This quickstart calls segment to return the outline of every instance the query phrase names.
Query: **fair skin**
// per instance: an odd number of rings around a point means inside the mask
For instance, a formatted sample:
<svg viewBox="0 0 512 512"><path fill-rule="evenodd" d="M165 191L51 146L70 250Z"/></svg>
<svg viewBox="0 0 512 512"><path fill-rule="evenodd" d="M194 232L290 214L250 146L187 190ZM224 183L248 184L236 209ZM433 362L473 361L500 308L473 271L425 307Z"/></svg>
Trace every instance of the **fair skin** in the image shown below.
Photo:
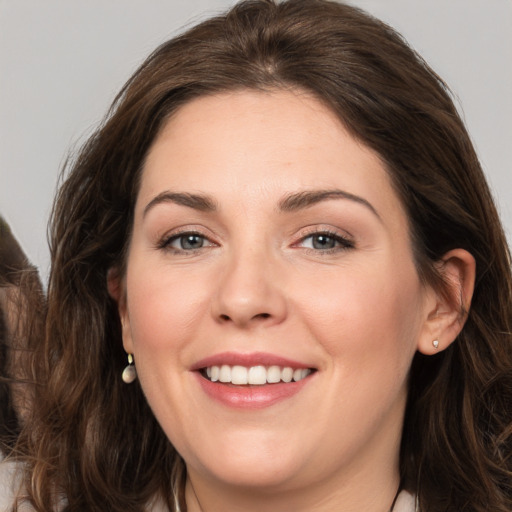
<svg viewBox="0 0 512 512"><path fill-rule="evenodd" d="M456 304L446 304L441 296L420 282L412 257L407 218L379 156L355 140L331 111L307 94L289 91L259 92L245 91L199 98L181 108L168 122L155 141L146 160L136 207L125 275L120 283L109 282L111 293L118 299L125 351L134 355L139 381L162 429L186 461L188 478L186 493L189 512L274 510L357 512L388 512L399 483L398 458L409 368L415 352L435 353L431 340L440 339L439 352L452 342L461 328ZM305 371L302 380L254 385L211 382L206 374L223 365L247 368L277 366L283 380L285 366ZM439 264L467 306L472 287L472 257L456 249Z"/></svg>

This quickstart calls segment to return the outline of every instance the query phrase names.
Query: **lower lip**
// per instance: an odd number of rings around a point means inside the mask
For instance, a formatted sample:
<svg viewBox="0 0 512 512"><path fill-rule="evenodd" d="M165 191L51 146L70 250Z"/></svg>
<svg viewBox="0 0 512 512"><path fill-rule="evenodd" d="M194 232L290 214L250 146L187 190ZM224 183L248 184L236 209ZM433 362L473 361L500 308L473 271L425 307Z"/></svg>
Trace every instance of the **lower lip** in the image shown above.
<svg viewBox="0 0 512 512"><path fill-rule="evenodd" d="M281 383L253 386L238 386L216 382L212 382L204 377L197 370L195 373L204 392L211 398L225 405L236 408L251 409L258 409L265 408L292 397L298 393L304 386L308 384L314 374L311 374L307 377L297 382Z"/></svg>

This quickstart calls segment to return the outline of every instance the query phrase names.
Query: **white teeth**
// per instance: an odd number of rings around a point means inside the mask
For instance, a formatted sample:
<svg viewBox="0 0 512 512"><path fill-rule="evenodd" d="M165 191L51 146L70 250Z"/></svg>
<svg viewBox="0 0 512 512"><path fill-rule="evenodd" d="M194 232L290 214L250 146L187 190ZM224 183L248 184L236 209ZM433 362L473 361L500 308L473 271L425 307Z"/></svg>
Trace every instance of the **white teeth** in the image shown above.
<svg viewBox="0 0 512 512"><path fill-rule="evenodd" d="M300 369L296 369L293 373L293 379L294 381L298 381L301 380L302 376L302 370Z"/></svg>
<svg viewBox="0 0 512 512"><path fill-rule="evenodd" d="M286 383L288 383L292 381L293 377L293 373L294 373L292 368L287 367L282 369L281 379Z"/></svg>
<svg viewBox="0 0 512 512"><path fill-rule="evenodd" d="M293 372L293 380L295 381L299 381L303 379L307 376L309 375L310 371L309 369L298 369Z"/></svg>
<svg viewBox="0 0 512 512"><path fill-rule="evenodd" d="M219 377L219 381L223 383L227 383L231 382L231 367L227 365L222 365L220 368Z"/></svg>
<svg viewBox="0 0 512 512"><path fill-rule="evenodd" d="M296 382L302 380L311 373L310 369L304 368L295 370L290 367L280 367L276 365L268 367L259 365L247 368L239 365L232 366L226 365L220 366L212 366L206 368L206 376L213 382L230 383L236 385L260 385L277 383L281 382L290 383L292 380Z"/></svg>
<svg viewBox="0 0 512 512"><path fill-rule="evenodd" d="M234 384L240 385L244 385L248 383L248 369L242 366L233 366L231 370L231 383Z"/></svg>
<svg viewBox="0 0 512 512"><path fill-rule="evenodd" d="M280 382L281 378L281 368L278 366L272 366L267 369L267 382L270 383L276 383Z"/></svg>
<svg viewBox="0 0 512 512"><path fill-rule="evenodd" d="M248 382L252 385L263 385L267 383L267 374L265 366L254 366L249 369L248 376Z"/></svg>

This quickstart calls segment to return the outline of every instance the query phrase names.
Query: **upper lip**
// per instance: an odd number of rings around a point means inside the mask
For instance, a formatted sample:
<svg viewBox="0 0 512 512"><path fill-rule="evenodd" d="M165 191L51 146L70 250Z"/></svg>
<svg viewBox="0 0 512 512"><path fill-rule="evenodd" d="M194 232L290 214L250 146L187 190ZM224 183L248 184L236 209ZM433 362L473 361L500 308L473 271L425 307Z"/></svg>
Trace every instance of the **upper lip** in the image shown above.
<svg viewBox="0 0 512 512"><path fill-rule="evenodd" d="M204 358L192 365L190 369L193 371L213 366L217 366L226 365L233 366L237 365L246 367L261 366L271 366L290 367L293 369L314 368L309 364L294 360L284 357L269 353L261 352L248 353L248 354L232 352L224 352Z"/></svg>

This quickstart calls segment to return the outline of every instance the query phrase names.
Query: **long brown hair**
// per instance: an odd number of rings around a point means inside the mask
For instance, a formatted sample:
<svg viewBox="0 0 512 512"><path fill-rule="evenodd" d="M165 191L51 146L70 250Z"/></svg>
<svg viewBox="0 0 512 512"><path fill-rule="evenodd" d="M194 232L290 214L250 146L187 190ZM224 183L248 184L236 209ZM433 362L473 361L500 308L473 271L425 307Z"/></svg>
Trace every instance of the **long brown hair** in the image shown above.
<svg viewBox="0 0 512 512"><path fill-rule="evenodd" d="M43 333L43 325L45 305L44 294L37 270L29 261L5 220L0 215L0 450L3 455L10 455L16 444L20 428L31 408L33 393L33 381L28 380L27 367L28 357L32 347L39 342Z"/></svg>
<svg viewBox="0 0 512 512"><path fill-rule="evenodd" d="M476 258L477 276L473 302L461 334L451 347L433 357L417 355L412 365L400 463L402 487L418 494L421 511L512 511L512 342L511 338L512 286L508 245L473 146L444 83L391 28L353 7L324 0L256 0L239 3L225 15L210 19L158 48L123 87L103 124L69 165L70 171L57 196L51 224L52 265L48 293L49 302L45 341L33 350L38 386L33 417L22 438L31 457L27 463L27 488L30 500L40 512L54 509L62 496L68 501L66 510L141 511L154 496L160 496L174 510L174 497L183 504L184 464L153 417L139 385L125 386L119 377L126 363L116 308L106 289L109 268L122 273L126 249L131 232L133 209L145 156L164 122L182 105L199 96L240 89L262 90L291 88L309 91L334 111L353 135L380 155L407 211L418 273L423 280L441 290L445 286L435 264L450 248L466 248Z"/></svg>

